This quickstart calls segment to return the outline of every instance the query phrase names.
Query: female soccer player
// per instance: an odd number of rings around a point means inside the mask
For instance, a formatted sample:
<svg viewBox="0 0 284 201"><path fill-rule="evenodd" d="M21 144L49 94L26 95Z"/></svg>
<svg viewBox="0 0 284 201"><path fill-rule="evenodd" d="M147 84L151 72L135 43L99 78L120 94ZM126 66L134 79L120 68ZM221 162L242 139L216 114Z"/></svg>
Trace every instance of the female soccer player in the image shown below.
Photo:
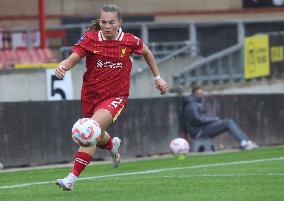
<svg viewBox="0 0 284 201"><path fill-rule="evenodd" d="M124 33L121 28L122 22L119 7L111 4L106 4L100 10L100 16L99 20L92 24L85 34L81 38L73 47L73 53L67 59L62 61L55 71L57 78L62 79L67 71L73 67L84 57L86 57L86 71L83 77L83 84L81 92L81 97L82 109L84 117L91 118L98 122L102 130L101 139L97 144L89 147L80 147L78 151L75 155L75 159L73 167L68 175L63 179L59 179L55 182L65 190L72 190L76 179L85 168L92 160L96 150L96 146L110 151L113 161L113 167L118 167L120 162L120 157L118 150L121 140L117 137L112 138L105 130L115 121L126 104L126 101L129 95L130 79L130 74L132 66L132 61L131 57L132 53L143 55L153 75L155 85L162 95L166 93L168 89L167 83L161 78L153 55L147 46L137 37L129 33Z"/></svg>

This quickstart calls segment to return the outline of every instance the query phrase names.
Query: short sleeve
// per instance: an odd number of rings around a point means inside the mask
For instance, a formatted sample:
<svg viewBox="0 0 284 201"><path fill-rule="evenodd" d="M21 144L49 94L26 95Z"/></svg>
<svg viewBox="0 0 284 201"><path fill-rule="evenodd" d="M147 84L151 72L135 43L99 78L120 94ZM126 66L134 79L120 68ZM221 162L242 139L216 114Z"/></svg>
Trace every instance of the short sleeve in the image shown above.
<svg viewBox="0 0 284 201"><path fill-rule="evenodd" d="M74 45L72 49L72 52L77 54L82 58L84 58L86 56L87 52L84 48L78 45Z"/></svg>
<svg viewBox="0 0 284 201"><path fill-rule="evenodd" d="M72 50L72 52L77 54L82 58L86 56L87 52L87 49L86 51L85 47L88 41L88 37L84 34L76 43L73 47Z"/></svg>
<svg viewBox="0 0 284 201"><path fill-rule="evenodd" d="M144 45L143 41L139 38L133 35L132 36L131 51L132 49L133 53L140 55L142 54L143 45Z"/></svg>

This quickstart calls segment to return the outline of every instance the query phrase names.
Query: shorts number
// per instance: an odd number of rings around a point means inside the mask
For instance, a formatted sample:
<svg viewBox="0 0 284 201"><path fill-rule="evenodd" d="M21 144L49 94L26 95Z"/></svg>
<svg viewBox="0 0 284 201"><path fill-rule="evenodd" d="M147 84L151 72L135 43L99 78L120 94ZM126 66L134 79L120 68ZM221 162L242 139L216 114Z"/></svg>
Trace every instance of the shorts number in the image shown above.
<svg viewBox="0 0 284 201"><path fill-rule="evenodd" d="M116 98L115 100L111 102L111 105L115 108L117 108L119 105L123 100L122 98Z"/></svg>

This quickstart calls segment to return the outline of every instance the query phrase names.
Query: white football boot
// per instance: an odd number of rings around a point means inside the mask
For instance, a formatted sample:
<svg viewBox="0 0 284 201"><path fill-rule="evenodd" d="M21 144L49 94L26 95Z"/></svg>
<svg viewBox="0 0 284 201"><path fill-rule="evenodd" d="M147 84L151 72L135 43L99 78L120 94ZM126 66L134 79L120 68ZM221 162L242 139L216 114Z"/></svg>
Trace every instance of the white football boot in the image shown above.
<svg viewBox="0 0 284 201"><path fill-rule="evenodd" d="M58 179L56 182L57 185L61 188L66 191L71 191L73 188L74 184L67 181L65 180L67 179Z"/></svg>
<svg viewBox="0 0 284 201"><path fill-rule="evenodd" d="M73 189L75 181L77 180L77 176L76 176L72 173L70 172L66 178L62 179L58 179L56 182L56 183L60 188L64 188L62 189L66 191L71 191Z"/></svg>
<svg viewBox="0 0 284 201"><path fill-rule="evenodd" d="M113 149L110 151L112 159L112 165L115 169L116 168L119 166L120 162L120 153L119 155L118 150L120 146L121 141L118 137L114 137L112 140L113 144Z"/></svg>

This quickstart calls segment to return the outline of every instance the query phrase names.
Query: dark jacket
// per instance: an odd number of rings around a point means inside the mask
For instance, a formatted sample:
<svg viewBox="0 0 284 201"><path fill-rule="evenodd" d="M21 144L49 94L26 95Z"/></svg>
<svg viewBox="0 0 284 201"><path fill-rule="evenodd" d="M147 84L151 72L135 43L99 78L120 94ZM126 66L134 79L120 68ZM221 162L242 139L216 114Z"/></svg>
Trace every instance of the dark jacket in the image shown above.
<svg viewBox="0 0 284 201"><path fill-rule="evenodd" d="M188 96L184 97L182 105L183 110L182 114L183 118L183 122L184 130L188 133L189 133L191 137L196 137L196 136L200 131L203 127L215 121L219 120L219 118L217 117L210 117L206 115L205 110L205 103L204 98L202 98L191 95L192 96Z"/></svg>

